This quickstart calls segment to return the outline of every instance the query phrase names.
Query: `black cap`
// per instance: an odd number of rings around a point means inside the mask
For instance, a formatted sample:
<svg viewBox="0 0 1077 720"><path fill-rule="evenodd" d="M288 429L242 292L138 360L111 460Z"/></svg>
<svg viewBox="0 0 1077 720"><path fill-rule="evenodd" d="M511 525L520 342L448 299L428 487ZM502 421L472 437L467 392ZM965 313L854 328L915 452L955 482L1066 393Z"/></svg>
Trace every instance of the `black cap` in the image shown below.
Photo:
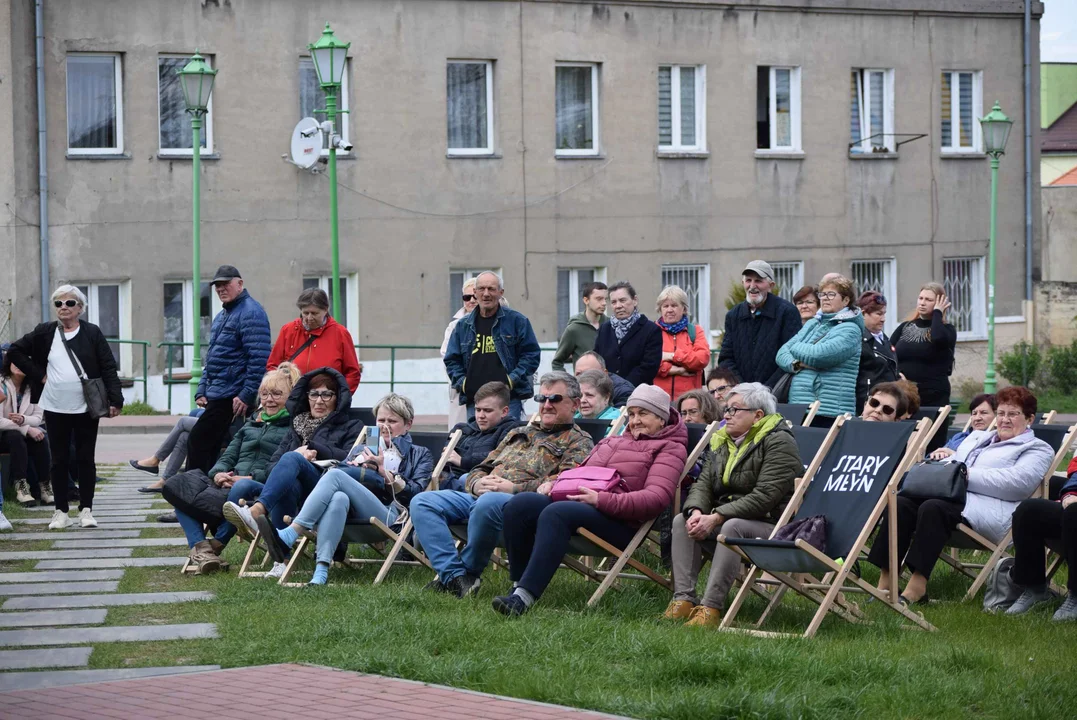
<svg viewBox="0 0 1077 720"><path fill-rule="evenodd" d="M236 267L229 265L221 265L216 271L213 280L211 281L211 285L215 284L218 282L227 282L235 278L241 278L242 276Z"/></svg>

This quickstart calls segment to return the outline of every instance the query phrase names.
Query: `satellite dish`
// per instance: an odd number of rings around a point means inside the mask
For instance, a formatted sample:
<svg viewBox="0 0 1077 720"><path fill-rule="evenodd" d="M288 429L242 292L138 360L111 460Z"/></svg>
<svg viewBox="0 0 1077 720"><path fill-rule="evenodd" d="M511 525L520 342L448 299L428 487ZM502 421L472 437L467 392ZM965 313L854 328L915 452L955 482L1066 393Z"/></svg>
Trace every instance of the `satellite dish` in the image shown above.
<svg viewBox="0 0 1077 720"><path fill-rule="evenodd" d="M308 117L303 119L295 126L291 138L291 159L293 163L304 169L311 169L320 159L323 142L320 124L316 119Z"/></svg>

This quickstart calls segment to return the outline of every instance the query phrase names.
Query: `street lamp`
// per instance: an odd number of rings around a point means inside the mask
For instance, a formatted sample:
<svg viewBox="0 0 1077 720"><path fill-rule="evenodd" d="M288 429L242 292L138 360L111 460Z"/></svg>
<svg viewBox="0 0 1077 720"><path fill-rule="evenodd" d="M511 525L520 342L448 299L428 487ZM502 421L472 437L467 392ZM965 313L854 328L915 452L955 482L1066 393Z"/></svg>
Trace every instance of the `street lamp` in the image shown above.
<svg viewBox="0 0 1077 720"><path fill-rule="evenodd" d="M200 167L201 133L203 118L207 111L217 70L211 68L197 51L183 69L178 71L187 111L191 116L193 175L192 187L193 209L192 245L193 249L192 301L193 311L193 355L190 384L192 408L201 376L200 307L201 288L200 271Z"/></svg>
<svg viewBox="0 0 1077 720"><path fill-rule="evenodd" d="M980 120L986 153L991 157L991 191L988 284L988 338L987 361L984 386L985 393L995 393L997 385L995 367L995 301L996 253L997 191L999 159L1004 152L1006 143L1013 123L1002 111L997 101L990 112Z"/></svg>
<svg viewBox="0 0 1077 720"><path fill-rule="evenodd" d="M317 42L308 46L321 87L326 97L326 107L324 111L314 110L325 113L327 129L330 138L329 149L329 170L330 190L332 281L331 287L333 316L339 321L342 317L340 307L339 248L336 151L342 140L335 132L335 121L338 114L343 111L338 109L337 99L344 73L347 53L350 43L341 43L335 37L327 22L323 33Z"/></svg>

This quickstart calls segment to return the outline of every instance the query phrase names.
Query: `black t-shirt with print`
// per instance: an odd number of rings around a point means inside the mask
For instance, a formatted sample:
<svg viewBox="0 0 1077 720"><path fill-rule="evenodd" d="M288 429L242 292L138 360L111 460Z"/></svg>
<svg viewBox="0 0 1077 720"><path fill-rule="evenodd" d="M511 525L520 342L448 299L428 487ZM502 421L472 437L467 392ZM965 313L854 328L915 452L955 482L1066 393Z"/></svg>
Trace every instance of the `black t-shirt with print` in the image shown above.
<svg viewBox="0 0 1077 720"><path fill-rule="evenodd" d="M483 384L490 382L502 382L508 384L508 375L496 352L492 331L496 316L485 318L480 313L476 313L475 324L477 338L468 369L464 389L468 404L474 404L474 395Z"/></svg>

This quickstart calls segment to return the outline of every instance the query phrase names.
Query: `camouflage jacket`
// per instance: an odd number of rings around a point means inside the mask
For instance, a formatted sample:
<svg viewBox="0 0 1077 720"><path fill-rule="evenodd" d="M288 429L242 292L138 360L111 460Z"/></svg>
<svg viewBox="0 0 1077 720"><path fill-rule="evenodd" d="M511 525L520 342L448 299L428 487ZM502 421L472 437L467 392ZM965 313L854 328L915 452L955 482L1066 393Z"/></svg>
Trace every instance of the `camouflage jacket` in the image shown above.
<svg viewBox="0 0 1077 720"><path fill-rule="evenodd" d="M592 437L574 424L556 426L547 431L537 422L510 431L493 451L467 475L466 490L474 494L473 488L476 481L488 475L496 475L513 483L515 492L535 491L543 482L555 479L560 472L579 466L593 449Z"/></svg>

